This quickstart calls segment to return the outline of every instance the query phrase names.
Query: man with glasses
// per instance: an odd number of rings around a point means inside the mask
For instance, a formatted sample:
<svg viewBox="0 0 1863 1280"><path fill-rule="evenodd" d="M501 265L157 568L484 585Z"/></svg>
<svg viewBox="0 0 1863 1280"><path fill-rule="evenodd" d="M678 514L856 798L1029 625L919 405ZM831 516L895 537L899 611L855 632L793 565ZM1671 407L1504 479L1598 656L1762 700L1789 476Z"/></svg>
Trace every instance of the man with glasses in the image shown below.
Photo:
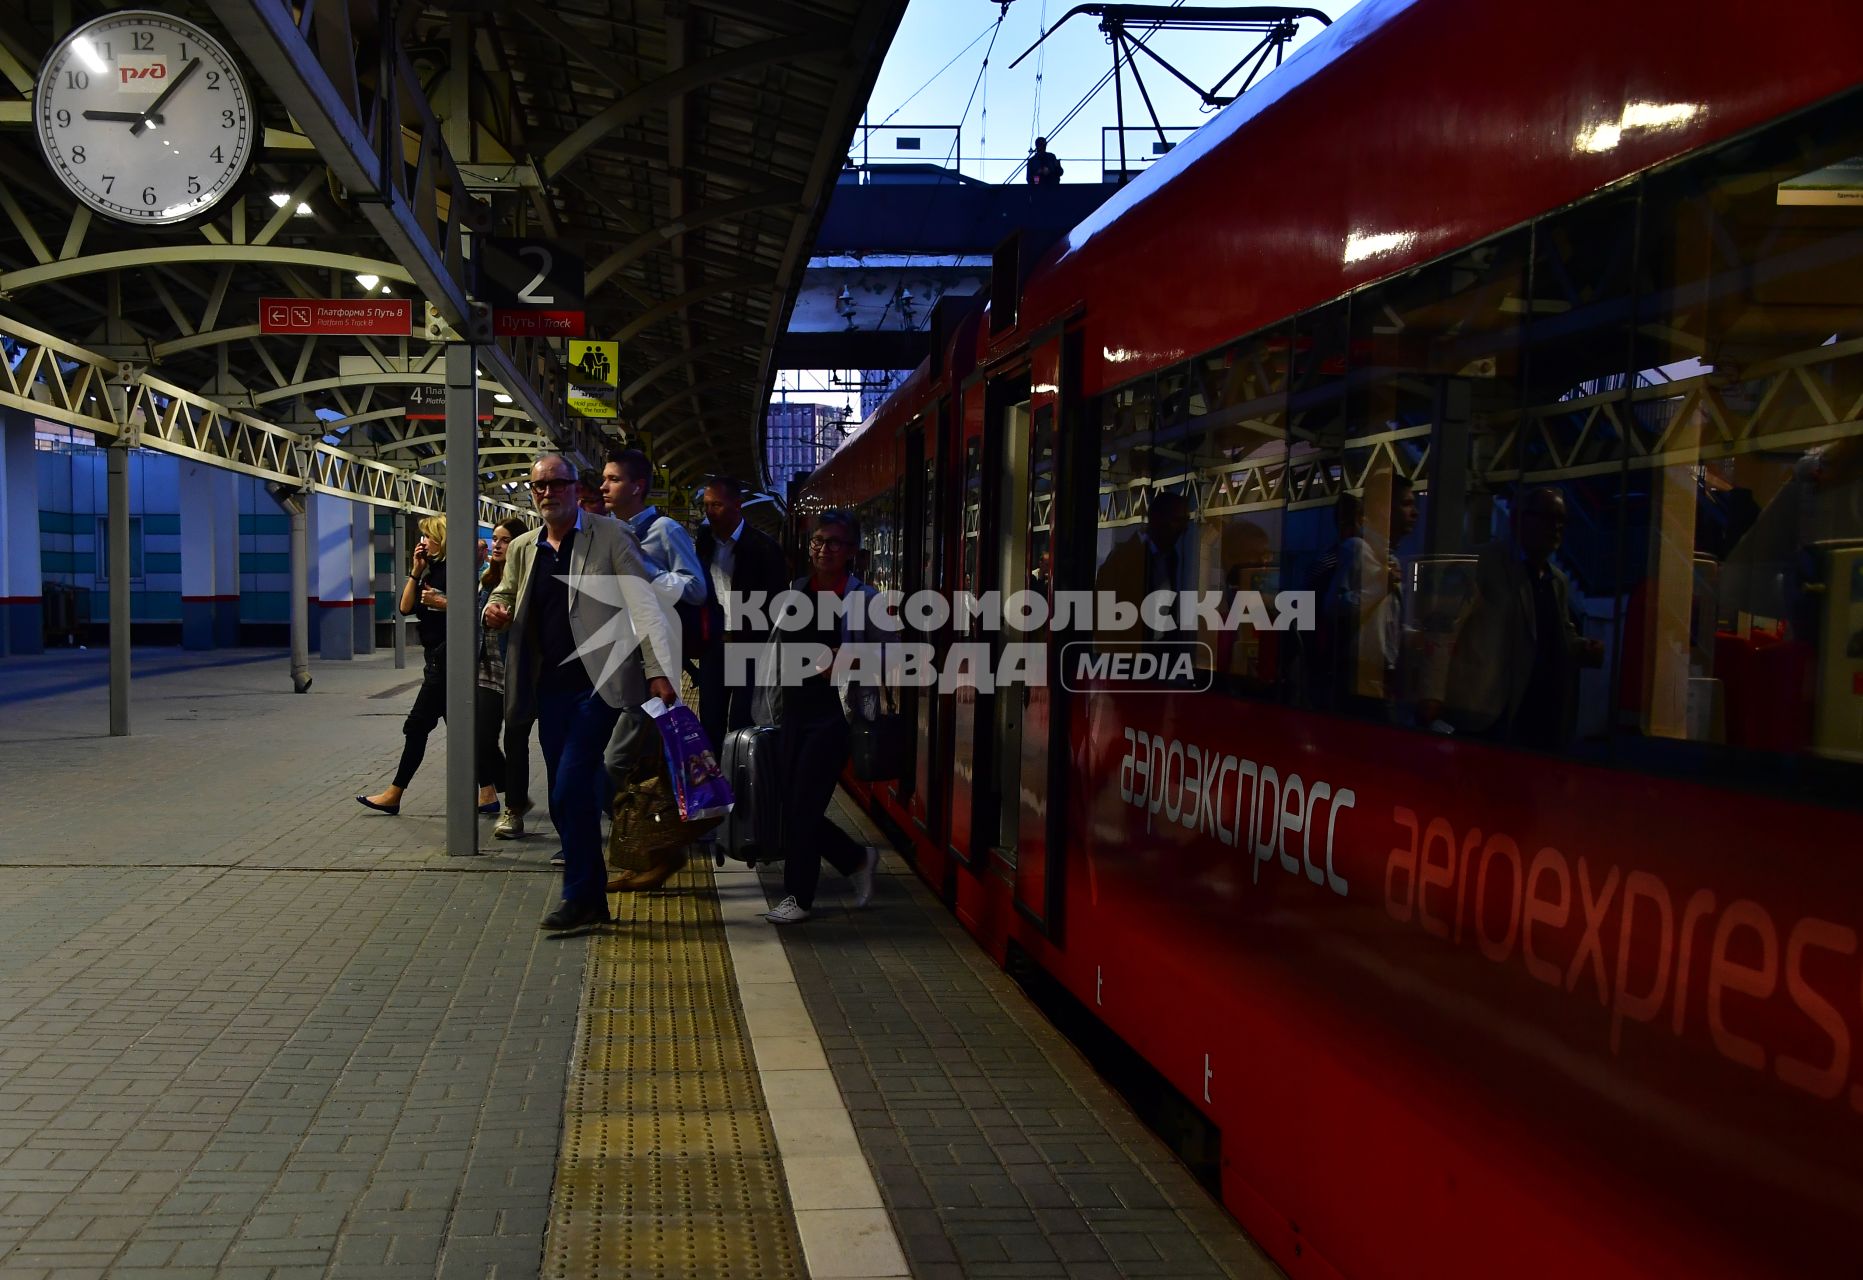
<svg viewBox="0 0 1863 1280"><path fill-rule="evenodd" d="M706 481L701 496L705 522L696 539L697 553L712 590L709 642L700 662L699 689L701 722L714 750L722 756L726 734L752 724L751 702L754 690L749 679L734 687L727 684L726 645L754 645L760 653L769 631L742 626L732 631L722 604L733 591L744 597L760 591L766 593L766 603L789 586L788 568L782 549L771 537L749 526L743 515L742 488L734 479L713 476Z"/></svg>
<svg viewBox="0 0 1863 1280"><path fill-rule="evenodd" d="M600 811L605 790L604 753L624 707L636 707L651 694L671 705L678 697L661 657L671 660L673 645L665 612L654 606L636 534L622 522L588 515L579 509L577 470L561 455L545 454L531 468L530 490L544 524L511 542L504 579L493 592L483 615L487 629L511 628L506 667L506 718L514 721L535 715L549 776L549 806L565 852L562 902L542 922L545 929L566 930L609 920L601 845ZM616 654L616 646L628 647L638 630L644 641L638 654ZM630 597L644 607L628 609Z"/></svg>

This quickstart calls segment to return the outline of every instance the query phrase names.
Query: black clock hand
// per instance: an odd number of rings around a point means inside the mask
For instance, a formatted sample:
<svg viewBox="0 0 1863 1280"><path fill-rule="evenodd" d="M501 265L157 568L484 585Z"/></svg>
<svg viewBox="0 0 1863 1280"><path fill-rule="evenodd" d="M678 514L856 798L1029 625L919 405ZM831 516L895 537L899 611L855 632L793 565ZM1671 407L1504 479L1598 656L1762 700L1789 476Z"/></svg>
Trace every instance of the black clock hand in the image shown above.
<svg viewBox="0 0 1863 1280"><path fill-rule="evenodd" d="M162 108L185 83L199 66L201 59L195 58L188 63L177 77L142 115L136 124L131 125L132 136L138 136L153 123L161 119L160 113Z"/></svg>
<svg viewBox="0 0 1863 1280"><path fill-rule="evenodd" d="M144 113L138 112L124 112L87 110L82 113L82 117L87 120L96 120L120 122L136 122L144 119ZM154 123L161 123L161 117L154 117Z"/></svg>

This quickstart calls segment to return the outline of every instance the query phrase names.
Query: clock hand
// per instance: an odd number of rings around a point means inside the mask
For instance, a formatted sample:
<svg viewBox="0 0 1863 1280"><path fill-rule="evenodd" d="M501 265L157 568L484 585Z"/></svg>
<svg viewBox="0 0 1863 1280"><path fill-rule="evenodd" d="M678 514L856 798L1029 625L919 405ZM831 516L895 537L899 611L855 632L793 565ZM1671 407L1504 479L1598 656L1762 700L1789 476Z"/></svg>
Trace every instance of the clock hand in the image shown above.
<svg viewBox="0 0 1863 1280"><path fill-rule="evenodd" d="M187 81L194 71L198 69L201 60L197 57L191 60L174 80L131 127L132 136L138 136L151 124L161 119L160 113L162 108Z"/></svg>
<svg viewBox="0 0 1863 1280"><path fill-rule="evenodd" d="M95 120L125 122L135 122L143 120L146 116L141 112L122 112L87 110L82 112L82 117L87 120ZM162 122L161 116L154 116L153 121L158 124Z"/></svg>

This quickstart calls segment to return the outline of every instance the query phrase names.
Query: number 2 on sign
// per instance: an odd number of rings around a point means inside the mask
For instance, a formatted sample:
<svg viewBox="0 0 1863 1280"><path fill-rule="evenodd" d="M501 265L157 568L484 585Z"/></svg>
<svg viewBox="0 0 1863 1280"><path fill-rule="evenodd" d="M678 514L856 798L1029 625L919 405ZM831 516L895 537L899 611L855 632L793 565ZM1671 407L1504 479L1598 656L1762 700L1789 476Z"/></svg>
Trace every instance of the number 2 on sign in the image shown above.
<svg viewBox="0 0 1863 1280"><path fill-rule="evenodd" d="M520 257L533 260L537 268L537 274L517 293L518 302L529 304L549 305L555 302L554 294L540 294L534 291L544 283L553 264L553 256L547 248L535 245L522 247L518 252Z"/></svg>

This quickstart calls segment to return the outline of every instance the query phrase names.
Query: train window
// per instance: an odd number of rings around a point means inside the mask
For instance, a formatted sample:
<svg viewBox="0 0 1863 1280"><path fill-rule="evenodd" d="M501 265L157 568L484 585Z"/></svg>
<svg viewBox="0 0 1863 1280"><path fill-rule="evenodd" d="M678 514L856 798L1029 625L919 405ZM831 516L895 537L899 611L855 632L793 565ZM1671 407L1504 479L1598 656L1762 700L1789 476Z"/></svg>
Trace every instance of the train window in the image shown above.
<svg viewBox="0 0 1863 1280"><path fill-rule="evenodd" d="M1289 332L1284 326L1244 340L1192 362L1185 371L1183 453L1185 479L1193 498L1190 546L1194 553L1196 591L1221 593L1223 620L1229 619L1237 592L1256 591L1271 599L1278 587L1287 458L1286 402ZM1234 692L1265 694L1277 687L1281 655L1274 634L1239 621L1236 628L1199 626L1198 638L1209 647L1199 651L1199 661L1213 664L1220 686ZM1174 427L1162 427L1159 435L1174 434Z"/></svg>
<svg viewBox="0 0 1863 1280"><path fill-rule="evenodd" d="M1354 534L1357 502L1343 484L1350 302L1342 300L1297 317L1285 342L1288 362L1287 453L1283 485L1286 497L1283 531L1285 586L1310 591L1323 600L1333 584L1343 543ZM1285 675L1287 692L1298 705L1333 709L1345 695L1347 653L1337 643L1337 627L1321 626L1310 632L1286 632L1287 654Z"/></svg>
<svg viewBox="0 0 1863 1280"><path fill-rule="evenodd" d="M1352 299L1348 415L1343 437L1341 495L1334 511L1340 542L1318 601L1316 648L1325 656L1335 707L1386 721L1443 731L1455 727L1442 716L1453 664L1468 668L1482 659L1473 630L1479 558L1490 542L1497 493L1485 463L1519 423L1521 331L1528 289L1529 234L1518 231L1357 292Z"/></svg>
<svg viewBox="0 0 1863 1280"><path fill-rule="evenodd" d="M1101 399L1100 474L1095 561L1095 588L1135 607L1148 591L1166 588L1181 573L1182 563L1172 563L1173 553L1149 536L1153 521L1174 520L1184 501L1178 496L1158 503L1152 480L1161 466L1154 454L1157 379L1149 377L1110 392ZM1138 634L1100 630L1095 635L1101 647L1113 648L1137 642ZM1173 469L1167 460L1162 469L1169 475Z"/></svg>
<svg viewBox="0 0 1863 1280"><path fill-rule="evenodd" d="M1637 194L1631 191L1607 194L1536 223L1526 267L1530 287L1521 288L1518 239L1502 238L1476 292L1500 309L1473 338L1476 376L1451 385L1457 400L1435 436L1436 462L1424 500L1424 571L1411 572L1416 612L1435 618L1414 637L1420 657L1414 719L1438 731L1544 750L1566 751L1604 738L1609 729L1606 659L1620 610L1616 537L1627 436L1623 429L1631 299L1635 290ZM1458 257L1433 268L1479 267ZM1488 384L1486 345L1494 362L1494 385ZM1518 354L1518 379L1505 376Z"/></svg>
<svg viewBox="0 0 1863 1280"><path fill-rule="evenodd" d="M1637 735L1863 762L1863 133L1852 97L1650 178L1645 190L1641 256L1647 281L1639 300L1631 457L1626 480L1626 619L1617 707L1622 725Z"/></svg>
<svg viewBox="0 0 1863 1280"><path fill-rule="evenodd" d="M982 509L981 439L972 436L965 444L964 484L962 518L962 589L974 593L979 590L980 552ZM967 636L977 624L971 615L961 612L957 616L956 633Z"/></svg>

